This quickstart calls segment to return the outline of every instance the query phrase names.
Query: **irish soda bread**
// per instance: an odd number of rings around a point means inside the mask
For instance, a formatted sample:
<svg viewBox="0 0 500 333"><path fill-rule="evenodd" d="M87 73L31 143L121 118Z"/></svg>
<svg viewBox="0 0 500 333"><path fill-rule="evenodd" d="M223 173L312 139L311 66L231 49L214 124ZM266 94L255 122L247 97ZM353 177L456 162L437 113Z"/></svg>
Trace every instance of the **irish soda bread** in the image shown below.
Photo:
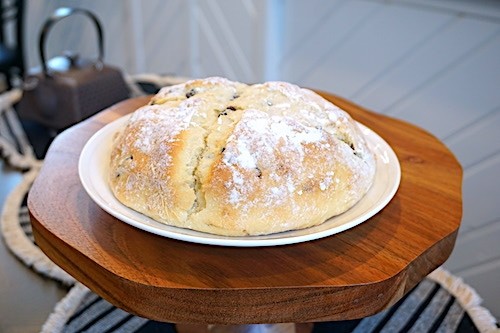
<svg viewBox="0 0 500 333"><path fill-rule="evenodd" d="M330 217L343 213L359 201L371 186L375 172L375 161L357 125L348 114L313 92L285 82L268 82L263 84L247 85L221 78L207 78L163 88L148 104L134 112L121 132L116 135L112 149L110 165L110 186L117 199L125 205L158 221L170 225L221 235L235 236L267 234L310 227L322 223Z"/></svg>

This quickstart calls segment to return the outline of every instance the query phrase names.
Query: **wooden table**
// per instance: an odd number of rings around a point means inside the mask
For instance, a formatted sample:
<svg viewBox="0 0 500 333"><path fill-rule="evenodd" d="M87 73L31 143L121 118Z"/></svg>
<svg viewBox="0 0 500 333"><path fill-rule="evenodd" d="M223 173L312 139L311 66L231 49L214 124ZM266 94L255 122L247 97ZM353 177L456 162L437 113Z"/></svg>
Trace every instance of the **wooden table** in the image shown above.
<svg viewBox="0 0 500 333"><path fill-rule="evenodd" d="M92 290L115 305L131 313L157 320L178 323L198 323L231 324L303 322L354 319L372 315L392 305L447 259L453 249L462 214L461 191L461 167L447 148L432 135L410 124L367 111L345 100L329 94L322 95L345 109L357 120L373 129L393 147L400 161L402 172L401 184L394 198L383 210L368 221L352 229L323 239L285 246L250 248L221 247L183 242L150 234L120 221L103 211L91 200L80 183L77 168L79 155L86 141L101 127L146 103L147 97L125 101L67 130L57 137L50 148L41 171L30 192L28 201L36 242L52 260Z"/></svg>

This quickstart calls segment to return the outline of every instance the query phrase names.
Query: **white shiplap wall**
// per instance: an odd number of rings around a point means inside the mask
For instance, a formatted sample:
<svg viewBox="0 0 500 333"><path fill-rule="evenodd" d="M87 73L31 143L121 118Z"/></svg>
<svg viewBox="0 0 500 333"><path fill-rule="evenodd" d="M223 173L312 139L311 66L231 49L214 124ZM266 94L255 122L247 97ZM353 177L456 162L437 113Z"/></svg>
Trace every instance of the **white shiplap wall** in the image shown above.
<svg viewBox="0 0 500 333"><path fill-rule="evenodd" d="M102 20L106 34L106 60L130 73L148 72L167 73L196 77L219 75L247 82L279 79L336 93L370 109L409 121L426 129L444 141L456 155L464 168L463 191L463 223L455 250L445 266L474 287L485 300L484 304L500 319L500 247L498 243L500 236L500 2L489 1L403 0L398 1L356 0L270 0L214 1L192 0L64 1L29 1L27 31L29 64L35 67L38 63L35 43L41 22L57 7L71 5L85 7L95 11ZM64 49L79 49L86 55L95 52L94 33L88 23L75 21L62 22L63 27L54 30L49 46L52 56Z"/></svg>

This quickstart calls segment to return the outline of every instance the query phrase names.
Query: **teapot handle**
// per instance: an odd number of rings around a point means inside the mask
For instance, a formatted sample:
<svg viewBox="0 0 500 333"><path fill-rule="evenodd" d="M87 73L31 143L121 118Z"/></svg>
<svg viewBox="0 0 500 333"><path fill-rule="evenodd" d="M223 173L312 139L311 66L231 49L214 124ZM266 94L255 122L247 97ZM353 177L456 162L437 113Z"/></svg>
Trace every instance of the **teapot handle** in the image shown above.
<svg viewBox="0 0 500 333"><path fill-rule="evenodd" d="M104 56L103 33L101 25L97 17L90 11L85 9L79 8L61 7L56 10L51 17L47 20L42 28L39 39L39 51L42 69L43 74L47 77L51 76L48 71L46 60L45 51L44 51L46 40L48 33L54 24L63 19L69 16L80 13L90 18L93 22L95 26L97 31L98 43L98 56L96 66L98 68L102 68Z"/></svg>

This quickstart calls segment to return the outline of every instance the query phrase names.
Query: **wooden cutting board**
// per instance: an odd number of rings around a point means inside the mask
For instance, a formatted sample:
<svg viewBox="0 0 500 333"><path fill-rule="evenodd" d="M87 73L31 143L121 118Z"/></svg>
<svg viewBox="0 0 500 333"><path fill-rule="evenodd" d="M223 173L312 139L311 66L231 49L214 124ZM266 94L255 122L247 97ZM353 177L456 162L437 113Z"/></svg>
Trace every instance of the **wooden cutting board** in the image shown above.
<svg viewBox="0 0 500 333"><path fill-rule="evenodd" d="M52 260L95 292L115 305L134 314L161 321L184 323L238 324L253 323L301 322L354 319L372 315L392 305L449 257L454 245L462 215L461 183L463 171L454 156L438 139L423 130L405 122L368 111L346 100L327 93L320 94L346 110L358 121L372 129L390 144L398 156L402 173L400 186L395 196L383 210L361 225L332 236L303 243L280 246L244 248L203 245L170 239L139 230L109 215L93 202L80 183L77 166L80 153L87 140L103 126L147 103L148 96L127 100L65 131L57 137L49 149L42 169L29 194L28 204L36 242Z"/></svg>

